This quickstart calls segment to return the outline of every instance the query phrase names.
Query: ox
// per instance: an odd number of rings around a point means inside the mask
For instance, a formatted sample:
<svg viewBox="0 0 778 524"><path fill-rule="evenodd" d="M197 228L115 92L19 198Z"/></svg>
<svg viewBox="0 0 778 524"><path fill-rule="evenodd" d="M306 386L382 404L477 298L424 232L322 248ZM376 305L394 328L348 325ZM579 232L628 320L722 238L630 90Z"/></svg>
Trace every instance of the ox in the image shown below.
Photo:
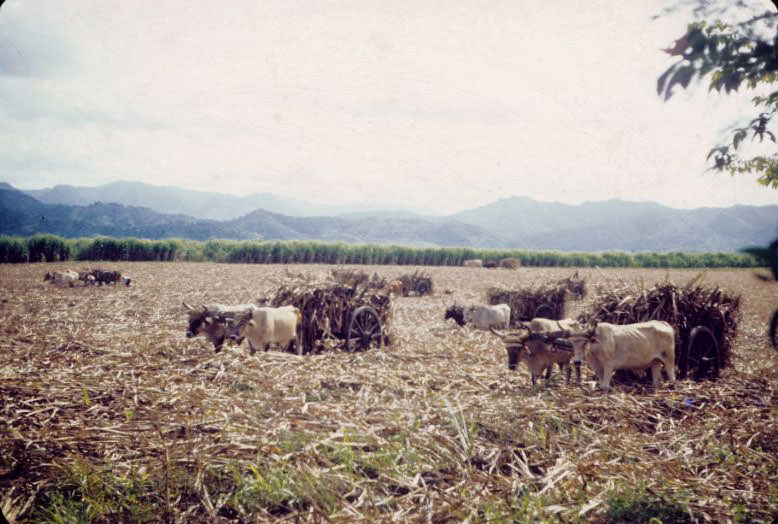
<svg viewBox="0 0 778 524"><path fill-rule="evenodd" d="M668 322L653 320L634 324L618 325L602 322L597 324L596 328L571 334L574 351L573 362L580 363L585 357L596 374L601 389L608 393L612 375L615 370L625 369L640 373L651 367L653 387L659 387L661 378L661 368L663 364L671 385L675 383L675 330Z"/></svg>
<svg viewBox="0 0 778 524"><path fill-rule="evenodd" d="M559 339L571 329L580 329L578 322L571 319L567 319L558 321L538 318L527 324L522 324L522 329L506 334L491 330L503 340L508 356L508 366L510 370L515 370L519 362L525 362L530 372L533 386L537 383L537 378L546 370L546 381L550 379L552 368L555 363L566 372L566 382L570 384L571 370L569 363L573 355L573 349ZM580 382L580 373L577 367L576 380Z"/></svg>
<svg viewBox="0 0 778 524"><path fill-rule="evenodd" d="M44 281L51 281L55 285L60 287L67 285L70 287L74 287L79 278L79 274L77 272L70 270L66 270L64 271L59 271L47 272L44 277Z"/></svg>
<svg viewBox="0 0 778 524"><path fill-rule="evenodd" d="M96 283L100 285L105 284L116 283L121 282L128 286L129 286L132 278L126 277L122 277L121 272L117 271L107 271L99 269L93 269L91 272L95 279Z"/></svg>
<svg viewBox="0 0 778 524"><path fill-rule="evenodd" d="M403 281L398 280L393 280L388 283L388 287L390 294L398 295L402 295L404 287Z"/></svg>
<svg viewBox="0 0 778 524"><path fill-rule="evenodd" d="M568 345L560 342L558 337L553 336L559 332L570 331L577 331L581 330L582 326L577 320L568 318L559 320L554 320L543 318L535 318L529 324L529 329L534 333L541 333L552 336L542 342L543 346L537 346L536 351L541 356L540 360L544 359L549 361L546 370L546 379L549 381L553 366L553 363L559 363L560 370L565 369L568 385L570 381L571 368L569 364L573 356L573 351ZM576 366L576 383L580 383L580 362Z"/></svg>
<svg viewBox="0 0 778 524"><path fill-rule="evenodd" d="M84 285L91 285L96 283L96 280L94 276L91 271L83 271L78 273L79 277L78 276L79 280L84 282Z"/></svg>
<svg viewBox="0 0 778 524"><path fill-rule="evenodd" d="M298 328L302 323L302 316L300 310L294 306L289 305L277 308L267 307L255 307L232 320L229 327L230 338L234 340L244 336L248 341L252 356L259 347L267 351L272 344L284 345L288 351L293 346L298 355L302 354L302 346L297 335Z"/></svg>
<svg viewBox="0 0 778 524"><path fill-rule="evenodd" d="M468 259L463 262L463 266L466 267L479 267L477 268L483 267L483 261L480 259Z"/></svg>
<svg viewBox="0 0 778 524"><path fill-rule="evenodd" d="M203 305L199 308L196 308L183 301L183 306L189 313L189 324L186 333L187 338L191 338L199 335L203 335L214 345L215 353L219 353L223 346L224 341L228 334L227 325L228 319L244 313L250 310L253 306L252 304L224 305L219 304ZM239 344L243 341L241 339L236 342Z"/></svg>
<svg viewBox="0 0 778 524"><path fill-rule="evenodd" d="M510 307L506 304L469 306L464 308L455 304L446 310L444 320L452 318L461 326L470 323L478 329L487 330L494 327L501 328L507 328L510 321Z"/></svg>

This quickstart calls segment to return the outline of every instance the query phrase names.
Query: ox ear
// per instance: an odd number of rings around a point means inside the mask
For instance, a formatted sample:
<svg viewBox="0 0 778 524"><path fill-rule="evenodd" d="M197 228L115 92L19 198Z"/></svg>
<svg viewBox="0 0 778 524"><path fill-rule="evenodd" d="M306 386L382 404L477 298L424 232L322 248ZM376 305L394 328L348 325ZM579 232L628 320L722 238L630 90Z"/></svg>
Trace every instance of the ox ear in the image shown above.
<svg viewBox="0 0 778 524"><path fill-rule="evenodd" d="M256 326L255 322L254 322L253 318L251 319L246 323L251 326Z"/></svg>

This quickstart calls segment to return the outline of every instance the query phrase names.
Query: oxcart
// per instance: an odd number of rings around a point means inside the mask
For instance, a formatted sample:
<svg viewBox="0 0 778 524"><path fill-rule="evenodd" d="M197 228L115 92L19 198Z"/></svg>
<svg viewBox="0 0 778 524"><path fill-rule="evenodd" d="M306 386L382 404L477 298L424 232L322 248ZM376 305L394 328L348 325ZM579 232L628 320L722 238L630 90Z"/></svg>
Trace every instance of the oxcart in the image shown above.
<svg viewBox="0 0 778 524"><path fill-rule="evenodd" d="M294 305L302 312L301 343L302 353L317 352L325 350L339 349L351 352L362 351L373 348L380 349L391 342L388 332L391 301L388 292L373 288L365 281L350 285L329 281L313 281L298 279L287 279L263 302L271 306Z"/></svg>
<svg viewBox="0 0 778 524"><path fill-rule="evenodd" d="M528 287L517 289L490 288L487 292L487 300L489 304L507 303L511 309L511 326L515 327L521 322L527 322L535 318L545 318L555 320L564 319L566 302L568 297L579 299L586 296L586 289L585 280L576 272L569 277L547 284L536 287Z"/></svg>
<svg viewBox="0 0 778 524"><path fill-rule="evenodd" d="M679 372L679 378L689 378L697 381L718 378L722 369L730 365L731 349L737 333L738 316L740 296L728 294L719 288L708 288L699 286L700 276L682 287L667 281L647 289L640 289L628 286L610 290L600 295L589 310L580 315L579 320L586 323L605 322L624 324L655 320L662 320L671 324L676 330L675 362ZM629 380L626 372L616 379Z"/></svg>
<svg viewBox="0 0 778 524"><path fill-rule="evenodd" d="M511 326L515 327L522 322L527 322L537 317L558 320L564 318L566 291L564 287L555 285L532 288L525 288L513 290L508 290L500 288L490 288L487 292L487 300L489 304L497 304L504 303L508 304L511 310Z"/></svg>
<svg viewBox="0 0 778 524"><path fill-rule="evenodd" d="M397 279L403 283L403 296L411 296L413 293L417 296L422 296L430 294L433 292L433 283L431 277L421 271L416 271L416 272L399 276Z"/></svg>

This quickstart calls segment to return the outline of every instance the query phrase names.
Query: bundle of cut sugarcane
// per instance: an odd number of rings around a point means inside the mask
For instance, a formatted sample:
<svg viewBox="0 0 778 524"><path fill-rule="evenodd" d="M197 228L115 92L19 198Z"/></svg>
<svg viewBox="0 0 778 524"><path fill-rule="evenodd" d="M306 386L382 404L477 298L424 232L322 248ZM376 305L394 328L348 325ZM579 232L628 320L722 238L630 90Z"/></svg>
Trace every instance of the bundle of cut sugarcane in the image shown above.
<svg viewBox="0 0 778 524"><path fill-rule="evenodd" d="M390 344L388 329L390 321L390 309L391 301L388 292L372 288L367 280L351 285L327 281L316 281L296 279L287 279L282 281L277 289L263 302L273 307L293 305L300 309L303 318L302 327L302 345L304 352L319 351L325 349L345 349L353 313L362 306L371 306L379 318L384 344Z"/></svg>
<svg viewBox="0 0 778 524"><path fill-rule="evenodd" d="M557 284L563 287L569 291L574 299L580 299L585 298L587 292L584 278L579 276L578 270L574 274L569 277L558 280Z"/></svg>

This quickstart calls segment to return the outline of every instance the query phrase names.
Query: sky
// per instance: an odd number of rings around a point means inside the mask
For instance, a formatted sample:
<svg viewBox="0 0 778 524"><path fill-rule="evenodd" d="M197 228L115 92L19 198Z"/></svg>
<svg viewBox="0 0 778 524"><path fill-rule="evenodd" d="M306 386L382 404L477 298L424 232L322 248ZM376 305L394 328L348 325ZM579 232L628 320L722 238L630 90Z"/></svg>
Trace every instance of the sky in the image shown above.
<svg viewBox="0 0 778 524"><path fill-rule="evenodd" d="M711 148L727 139L727 129L752 117L751 92L728 96L708 92L705 84L679 93L665 103L656 93L656 78L675 60L661 51L683 34L691 16L685 11L661 15L668 4L656 1L434 0L426 1L322 0L196 1L8 0L0 8L0 180L26 190L62 184L93 186L121 179L236 194L262 191L327 203L383 202L426 213L451 213L514 195L567 203L613 199L656 201L679 208L778 203L778 191L757 185L753 174L735 177L707 170L706 155ZM751 0L758 10L775 9L768 0Z"/></svg>

